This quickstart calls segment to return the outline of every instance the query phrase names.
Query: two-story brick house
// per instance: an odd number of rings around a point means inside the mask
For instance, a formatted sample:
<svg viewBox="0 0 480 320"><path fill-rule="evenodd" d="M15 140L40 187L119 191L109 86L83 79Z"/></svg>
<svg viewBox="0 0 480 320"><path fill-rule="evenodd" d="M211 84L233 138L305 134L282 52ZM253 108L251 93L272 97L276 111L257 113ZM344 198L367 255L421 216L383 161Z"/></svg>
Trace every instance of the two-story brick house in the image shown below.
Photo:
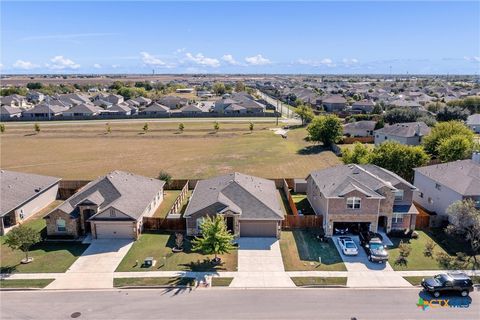
<svg viewBox="0 0 480 320"><path fill-rule="evenodd" d="M316 214L323 216L323 225L326 235L332 235L336 227L340 225L347 225L352 228L367 229L373 231L382 230L388 232L393 229L414 229L418 212L412 204L412 198L416 188L411 184L397 175L383 168L373 165L362 165L351 164L332 167L312 172L307 178L307 197Z"/></svg>

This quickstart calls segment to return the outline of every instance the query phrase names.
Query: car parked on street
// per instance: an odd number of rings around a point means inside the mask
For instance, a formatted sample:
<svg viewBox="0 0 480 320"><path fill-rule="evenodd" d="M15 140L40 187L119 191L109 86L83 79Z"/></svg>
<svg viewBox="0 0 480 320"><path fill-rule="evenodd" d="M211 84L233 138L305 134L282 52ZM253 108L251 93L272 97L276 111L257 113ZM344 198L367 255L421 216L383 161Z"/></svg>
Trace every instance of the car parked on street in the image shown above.
<svg viewBox="0 0 480 320"><path fill-rule="evenodd" d="M338 242L341 249L344 255L354 255L352 256L358 255L358 248L354 241L349 237L342 236L338 238Z"/></svg>
<svg viewBox="0 0 480 320"><path fill-rule="evenodd" d="M473 291L473 283L471 279L464 273L457 272L459 273L453 273L439 274L431 278L423 279L422 280L421 284L425 291L431 293L434 297L438 298L441 294L446 293L454 293L456 292L461 294L461 296L465 297L469 295L469 293Z"/></svg>

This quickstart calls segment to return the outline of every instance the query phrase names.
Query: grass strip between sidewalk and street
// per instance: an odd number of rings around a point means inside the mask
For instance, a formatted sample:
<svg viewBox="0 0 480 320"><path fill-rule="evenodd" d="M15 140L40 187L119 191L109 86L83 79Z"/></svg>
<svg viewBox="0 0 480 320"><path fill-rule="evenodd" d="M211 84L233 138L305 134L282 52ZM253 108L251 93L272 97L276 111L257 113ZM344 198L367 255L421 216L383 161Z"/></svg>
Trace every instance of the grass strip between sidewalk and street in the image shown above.
<svg viewBox="0 0 480 320"><path fill-rule="evenodd" d="M185 286L189 287L194 285L195 278L185 277L147 277L139 278L133 277L135 278L114 278L114 287L142 286L164 286L168 287Z"/></svg>
<svg viewBox="0 0 480 320"><path fill-rule="evenodd" d="M212 286L217 287L228 287L231 283L233 279L233 277L213 277L212 280Z"/></svg>
<svg viewBox="0 0 480 320"><path fill-rule="evenodd" d="M292 280L297 287L308 286L329 286L327 285L345 286L347 282L347 277L291 277Z"/></svg>
<svg viewBox="0 0 480 320"><path fill-rule="evenodd" d="M10 280L2 279L4 280L0 280L0 287L1 289L8 288L43 288L50 284L55 279L14 279Z"/></svg>

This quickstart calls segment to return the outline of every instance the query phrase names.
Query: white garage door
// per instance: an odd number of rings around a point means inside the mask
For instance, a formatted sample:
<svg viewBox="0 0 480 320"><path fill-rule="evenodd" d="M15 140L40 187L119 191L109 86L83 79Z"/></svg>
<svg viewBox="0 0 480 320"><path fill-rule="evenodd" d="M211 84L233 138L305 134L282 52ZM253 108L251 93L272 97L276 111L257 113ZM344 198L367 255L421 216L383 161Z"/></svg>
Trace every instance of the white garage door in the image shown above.
<svg viewBox="0 0 480 320"><path fill-rule="evenodd" d="M133 223L130 222L126 223L100 223L96 222L96 233L98 239L110 239L114 238L123 239L130 239L134 238L133 233Z"/></svg>
<svg viewBox="0 0 480 320"><path fill-rule="evenodd" d="M252 221L244 220L240 222L240 236L245 237L277 237L277 221Z"/></svg>

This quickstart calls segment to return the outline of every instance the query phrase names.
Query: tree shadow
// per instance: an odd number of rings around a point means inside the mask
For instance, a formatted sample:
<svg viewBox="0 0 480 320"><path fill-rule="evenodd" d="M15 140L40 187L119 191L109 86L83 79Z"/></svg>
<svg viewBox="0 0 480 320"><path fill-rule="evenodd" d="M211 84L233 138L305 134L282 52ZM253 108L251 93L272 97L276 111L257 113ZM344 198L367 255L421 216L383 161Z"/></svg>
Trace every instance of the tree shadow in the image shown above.
<svg viewBox="0 0 480 320"><path fill-rule="evenodd" d="M312 146L307 146L297 151L297 154L304 155L312 155L321 153L322 152L330 150L322 145L310 145Z"/></svg>

